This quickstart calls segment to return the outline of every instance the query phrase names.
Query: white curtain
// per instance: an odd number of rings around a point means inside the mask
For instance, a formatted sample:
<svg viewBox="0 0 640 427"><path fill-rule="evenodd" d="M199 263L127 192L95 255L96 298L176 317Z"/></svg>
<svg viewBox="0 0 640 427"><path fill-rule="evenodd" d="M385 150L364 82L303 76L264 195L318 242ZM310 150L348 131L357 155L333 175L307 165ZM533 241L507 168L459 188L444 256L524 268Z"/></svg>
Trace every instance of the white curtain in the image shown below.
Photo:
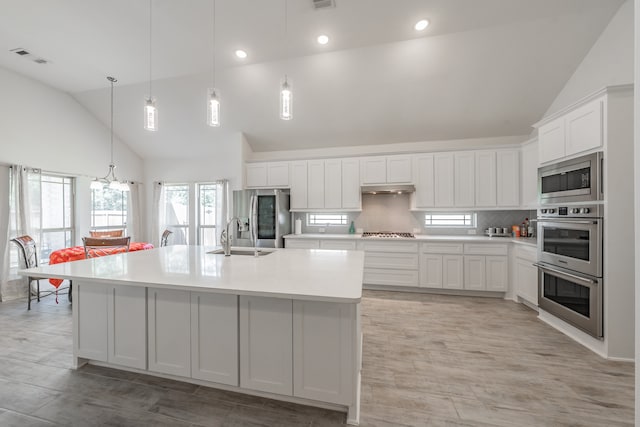
<svg viewBox="0 0 640 427"><path fill-rule="evenodd" d="M22 297L27 294L24 284L25 278L17 277L17 272L10 269L10 261L12 249L17 255L17 249L10 239L24 235L31 235L35 239L31 225L31 214L29 192L29 180L27 167L15 165L9 168L9 193L0 210L3 223L0 230L4 230L5 239L0 252L2 256L1 263L2 268L0 272L0 300L4 300Z"/></svg>
<svg viewBox="0 0 640 427"><path fill-rule="evenodd" d="M142 241L141 217L142 217L141 209L140 192L140 183L129 183L128 201L127 220L127 230L128 234L131 238L131 241Z"/></svg>
<svg viewBox="0 0 640 427"><path fill-rule="evenodd" d="M165 206L165 199L164 182L153 182L153 202L151 220L151 238L149 239L155 247L159 247L161 234L166 229Z"/></svg>
<svg viewBox="0 0 640 427"><path fill-rule="evenodd" d="M220 234L230 218L229 205L229 185L228 180L220 180L216 182L216 231L216 245L220 245Z"/></svg>

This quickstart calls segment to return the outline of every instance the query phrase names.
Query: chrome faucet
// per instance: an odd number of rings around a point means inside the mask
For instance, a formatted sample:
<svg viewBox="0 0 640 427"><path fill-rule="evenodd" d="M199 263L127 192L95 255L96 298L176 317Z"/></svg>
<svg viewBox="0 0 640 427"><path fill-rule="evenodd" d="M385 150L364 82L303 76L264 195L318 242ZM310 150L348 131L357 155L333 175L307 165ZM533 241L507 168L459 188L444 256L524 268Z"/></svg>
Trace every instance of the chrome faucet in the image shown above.
<svg viewBox="0 0 640 427"><path fill-rule="evenodd" d="M225 228L222 232L220 237L220 241L224 251L225 256L231 256L231 250L232 234L230 234L230 228L231 224L235 222L239 225L240 221L238 217L234 217L228 221Z"/></svg>

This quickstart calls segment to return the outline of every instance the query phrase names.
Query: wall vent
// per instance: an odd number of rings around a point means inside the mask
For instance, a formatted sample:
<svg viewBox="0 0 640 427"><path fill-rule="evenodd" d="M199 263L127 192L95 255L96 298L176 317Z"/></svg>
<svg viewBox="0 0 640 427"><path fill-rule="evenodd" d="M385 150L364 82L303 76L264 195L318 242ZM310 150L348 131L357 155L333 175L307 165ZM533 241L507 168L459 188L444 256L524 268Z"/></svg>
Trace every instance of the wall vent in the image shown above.
<svg viewBox="0 0 640 427"><path fill-rule="evenodd" d="M335 0L312 0L313 9L318 10L327 8L331 8L335 7Z"/></svg>

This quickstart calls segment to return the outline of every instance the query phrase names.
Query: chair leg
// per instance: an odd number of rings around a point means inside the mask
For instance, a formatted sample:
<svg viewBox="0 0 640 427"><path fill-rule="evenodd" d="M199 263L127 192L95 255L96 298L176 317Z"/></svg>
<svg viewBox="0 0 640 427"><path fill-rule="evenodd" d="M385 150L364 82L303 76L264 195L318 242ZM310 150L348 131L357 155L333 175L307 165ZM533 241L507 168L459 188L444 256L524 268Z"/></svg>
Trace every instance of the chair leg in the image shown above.
<svg viewBox="0 0 640 427"><path fill-rule="evenodd" d="M39 280L40 279L36 280L37 284L37 301L40 302L40 291Z"/></svg>
<svg viewBox="0 0 640 427"><path fill-rule="evenodd" d="M28 302L28 310L32 309L31 308L31 278L29 278L27 282L28 286L27 292Z"/></svg>
<svg viewBox="0 0 640 427"><path fill-rule="evenodd" d="M70 304L72 301L72 282L73 281L69 280L69 286L68 297Z"/></svg>

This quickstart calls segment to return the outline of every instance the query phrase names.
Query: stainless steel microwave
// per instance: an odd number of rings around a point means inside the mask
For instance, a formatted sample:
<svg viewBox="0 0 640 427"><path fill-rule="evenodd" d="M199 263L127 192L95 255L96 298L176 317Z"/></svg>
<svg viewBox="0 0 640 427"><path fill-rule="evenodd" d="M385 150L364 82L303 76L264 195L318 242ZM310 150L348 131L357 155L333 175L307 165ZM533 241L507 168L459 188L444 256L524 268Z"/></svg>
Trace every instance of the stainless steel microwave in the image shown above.
<svg viewBox="0 0 640 427"><path fill-rule="evenodd" d="M545 166L538 168L538 196L541 204L552 204L574 202L591 202L603 200L603 186L602 179L603 157L602 151Z"/></svg>

